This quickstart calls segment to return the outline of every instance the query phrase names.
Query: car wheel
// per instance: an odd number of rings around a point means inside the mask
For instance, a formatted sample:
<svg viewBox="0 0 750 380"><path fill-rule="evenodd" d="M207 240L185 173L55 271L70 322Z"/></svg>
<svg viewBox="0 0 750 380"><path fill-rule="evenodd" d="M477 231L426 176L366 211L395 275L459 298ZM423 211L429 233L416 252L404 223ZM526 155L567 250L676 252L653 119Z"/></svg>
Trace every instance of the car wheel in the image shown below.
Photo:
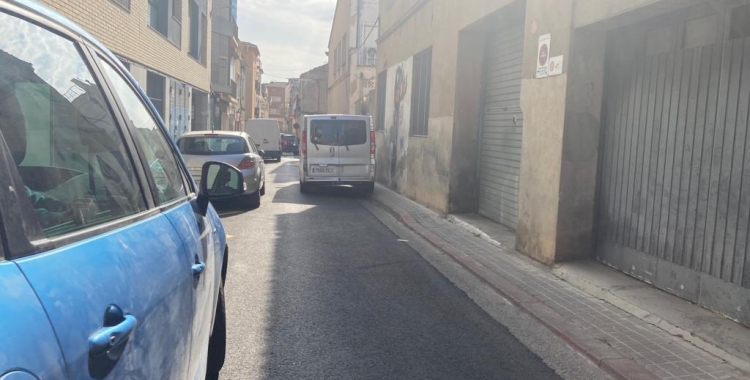
<svg viewBox="0 0 750 380"><path fill-rule="evenodd" d="M220 283L218 300L215 313L213 330L209 342L206 377L206 380L219 380L219 373L223 366L225 360L226 350L226 316L224 290L224 285L222 280Z"/></svg>
<svg viewBox="0 0 750 380"><path fill-rule="evenodd" d="M375 183L373 182L363 185L360 185L360 188L363 193L367 195L371 195L374 193L375 187Z"/></svg>
<svg viewBox="0 0 750 380"><path fill-rule="evenodd" d="M300 185L300 191L302 194L306 194L310 193L310 184L301 182Z"/></svg>
<svg viewBox="0 0 750 380"><path fill-rule="evenodd" d="M261 204L261 189L260 189L255 192L245 197L244 201L245 205L248 209L253 210L259 208Z"/></svg>
<svg viewBox="0 0 750 380"><path fill-rule="evenodd" d="M260 195L263 196L266 194L266 186L264 181L262 184L262 186L260 190Z"/></svg>

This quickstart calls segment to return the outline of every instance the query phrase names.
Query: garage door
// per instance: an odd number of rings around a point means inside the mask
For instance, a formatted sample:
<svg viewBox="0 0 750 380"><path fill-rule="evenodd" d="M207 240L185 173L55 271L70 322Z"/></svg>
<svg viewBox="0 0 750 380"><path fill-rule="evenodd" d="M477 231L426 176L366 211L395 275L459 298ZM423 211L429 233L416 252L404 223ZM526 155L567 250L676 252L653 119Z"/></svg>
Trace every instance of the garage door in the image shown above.
<svg viewBox="0 0 750 380"><path fill-rule="evenodd" d="M742 287L750 289L750 265L747 261L750 214L750 157L748 125L750 105L750 29L746 21L750 16L750 6L719 2L705 9L693 9L616 31L610 34L605 116L599 191L599 227L598 256L602 261L690 300L716 310L737 309Z"/></svg>
<svg viewBox="0 0 750 380"><path fill-rule="evenodd" d="M518 211L518 189L520 169L523 118L520 107L520 94L523 58L523 16L518 16L517 12L507 12L492 24L500 27L490 32L487 40L484 76L484 99L480 142L479 195L479 213L515 230Z"/></svg>

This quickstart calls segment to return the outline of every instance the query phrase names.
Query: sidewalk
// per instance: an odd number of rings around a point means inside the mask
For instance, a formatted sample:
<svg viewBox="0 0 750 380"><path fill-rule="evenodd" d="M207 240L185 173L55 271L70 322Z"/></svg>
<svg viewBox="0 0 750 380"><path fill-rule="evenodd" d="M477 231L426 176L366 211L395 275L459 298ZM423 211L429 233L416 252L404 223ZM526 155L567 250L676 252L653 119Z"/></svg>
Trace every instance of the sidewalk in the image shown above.
<svg viewBox="0 0 750 380"><path fill-rule="evenodd" d="M402 223L437 247L504 297L539 321L601 368L619 379L697 379L750 379L750 375L715 355L728 352L738 353L750 345L750 330L740 326L732 334L741 347L736 351L719 349L712 354L681 337L675 331L667 332L663 328L671 324L662 325L644 319L647 315L634 315L635 309L620 308L627 304L625 296L618 298L622 304L616 306L561 279L551 269L515 252L515 238L511 232L498 225L474 216L444 217L394 192L379 186L371 200L397 217ZM580 268L573 267L568 271L557 270L557 274L572 280L582 273ZM732 363L743 368L745 363L740 355L730 356ZM588 291L594 293L595 285L588 283Z"/></svg>

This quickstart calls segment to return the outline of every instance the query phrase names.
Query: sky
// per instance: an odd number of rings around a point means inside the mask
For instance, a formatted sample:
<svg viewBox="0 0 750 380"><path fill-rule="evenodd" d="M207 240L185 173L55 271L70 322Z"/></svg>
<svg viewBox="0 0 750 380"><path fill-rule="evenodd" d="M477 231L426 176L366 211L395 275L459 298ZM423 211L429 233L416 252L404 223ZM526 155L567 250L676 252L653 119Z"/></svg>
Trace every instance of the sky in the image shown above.
<svg viewBox="0 0 750 380"><path fill-rule="evenodd" d="M284 81L288 78L294 78L309 70L327 62L326 52L336 4L336 0L238 0L238 20L239 36L241 40L255 44L259 47L264 71L263 82Z"/></svg>

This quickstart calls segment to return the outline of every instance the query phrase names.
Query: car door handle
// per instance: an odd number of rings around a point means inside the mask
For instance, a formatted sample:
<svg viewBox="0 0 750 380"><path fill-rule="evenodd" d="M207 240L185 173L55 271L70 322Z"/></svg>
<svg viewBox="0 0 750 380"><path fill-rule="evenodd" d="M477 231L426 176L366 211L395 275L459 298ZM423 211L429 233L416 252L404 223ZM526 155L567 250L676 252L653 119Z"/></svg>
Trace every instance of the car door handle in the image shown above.
<svg viewBox="0 0 750 380"><path fill-rule="evenodd" d="M137 326L137 319L131 315L124 315L121 309L117 306L111 305L105 313L105 326L94 332L89 338L89 352L92 357L97 357L105 354L112 360L118 360L124 350L125 345Z"/></svg>
<svg viewBox="0 0 750 380"><path fill-rule="evenodd" d="M192 271L194 276L196 276L196 277L201 275L205 272L206 268L206 264L202 262L198 262L192 266Z"/></svg>

